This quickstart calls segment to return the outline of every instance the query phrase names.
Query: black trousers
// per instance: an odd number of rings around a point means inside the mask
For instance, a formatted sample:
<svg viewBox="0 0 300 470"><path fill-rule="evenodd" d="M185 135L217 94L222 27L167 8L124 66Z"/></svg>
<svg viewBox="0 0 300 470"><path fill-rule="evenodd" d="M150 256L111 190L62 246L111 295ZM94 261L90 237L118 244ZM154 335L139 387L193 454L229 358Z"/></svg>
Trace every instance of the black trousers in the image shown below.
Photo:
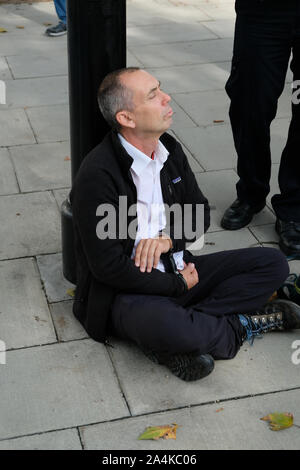
<svg viewBox="0 0 300 470"><path fill-rule="evenodd" d="M237 313L253 313L265 304L274 291L279 288L289 274L289 268L286 259L279 250L271 248L250 248L222 252L194 257L186 250L184 258L186 262L194 262L199 276L199 283L182 296L177 298L152 295L127 294L121 293L117 296L112 308L112 332L120 338L133 340L139 347L166 354L170 354L190 352L209 353L215 358L229 359L235 356L242 343L242 329Z"/></svg>
<svg viewBox="0 0 300 470"><path fill-rule="evenodd" d="M270 125L276 114L278 99L283 90L290 57L292 53L291 68L294 80L300 80L300 0L236 0L236 9L237 13L231 74L226 85L226 90L231 100L230 116L235 146L238 157L238 174L240 178L237 184L237 194L240 200L245 201L255 206L265 199L270 190L269 184L271 169L270 138ZM283 220L291 220L300 222L300 104L293 104L291 121L286 145L282 155L279 174L279 185L281 194L273 195L272 204L276 215ZM294 97L300 96L297 91Z"/></svg>

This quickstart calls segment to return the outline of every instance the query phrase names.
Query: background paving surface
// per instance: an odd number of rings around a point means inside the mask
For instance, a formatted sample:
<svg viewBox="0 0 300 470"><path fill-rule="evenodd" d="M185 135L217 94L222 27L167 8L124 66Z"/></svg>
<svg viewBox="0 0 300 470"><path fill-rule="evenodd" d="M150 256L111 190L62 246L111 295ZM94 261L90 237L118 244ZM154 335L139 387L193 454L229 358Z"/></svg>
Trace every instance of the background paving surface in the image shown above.
<svg viewBox="0 0 300 470"><path fill-rule="evenodd" d="M0 449L276 449L298 449L300 441L297 427L273 434L259 418L273 411L291 411L295 416L295 422L300 424L300 366L292 365L292 342L300 338L300 331L270 334L250 347L246 342L232 361L217 361L214 372L202 381L186 384L170 374L166 368L153 364L134 345L113 339L113 348L94 342L72 315L72 302L67 290L74 287L64 279L61 270L60 205L68 195L70 183L67 53L67 37L51 38L44 36L45 23L57 24L53 2L0 4L0 26L8 31L0 35L0 79L6 81L7 105L0 105L0 298L0 339L6 343L6 364L0 364L1 397L0 406ZM230 68L235 15L233 0L127 0L128 44L128 65L144 67L162 81L162 88L171 94L175 114L172 132L182 143L199 184L213 206L212 221L202 253L208 253L220 250L261 245L278 247L270 198L278 189L277 176L281 152L285 144L290 116L290 72L272 129L272 145L273 159L270 197L266 208L256 216L248 227L236 232L226 232L219 226L222 213L235 197L236 159L228 116L229 103L224 87ZM147 426L174 423L180 424L176 441L138 441L137 437ZM291 271L300 273L300 261L292 261Z"/></svg>

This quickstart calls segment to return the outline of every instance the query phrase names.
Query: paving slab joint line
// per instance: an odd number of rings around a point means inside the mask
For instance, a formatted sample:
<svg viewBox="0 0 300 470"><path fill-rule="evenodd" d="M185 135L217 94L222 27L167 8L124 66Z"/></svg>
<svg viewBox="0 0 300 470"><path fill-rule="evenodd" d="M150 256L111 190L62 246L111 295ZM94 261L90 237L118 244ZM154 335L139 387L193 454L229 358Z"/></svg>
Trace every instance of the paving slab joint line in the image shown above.
<svg viewBox="0 0 300 470"><path fill-rule="evenodd" d="M48 309L52 324L55 334L57 342L58 343L60 342L59 339L57 330L55 324L50 307L50 304L49 304L47 295L46 290L45 283L42 277L41 273L37 260L36 256L32 259L34 259L34 263L38 274L40 279L41 287L42 290L44 294L45 300L46 300ZM56 343L51 343L54 344Z"/></svg>
<svg viewBox="0 0 300 470"><path fill-rule="evenodd" d="M28 114L27 113L27 107L25 107L23 108L29 125L33 134L35 140L35 144L36 144L40 143L38 141L37 135L34 129Z"/></svg>
<svg viewBox="0 0 300 470"><path fill-rule="evenodd" d="M170 95L172 99L173 100L174 100L177 105L191 120L195 125L197 127L199 127L197 123L193 118L184 108L181 104L176 101L176 96L175 99L172 93Z"/></svg>
<svg viewBox="0 0 300 470"><path fill-rule="evenodd" d="M122 394L122 396L125 402L129 412L130 416L133 416L131 411L130 406L128 402L120 380L118 374L109 348L114 347L105 345L106 350L112 365L113 371L115 375L116 379L118 383L119 388Z"/></svg>
<svg viewBox="0 0 300 470"><path fill-rule="evenodd" d="M21 194L21 189L19 181L17 175L17 173L13 158L12 157L9 146L6 146L8 147L4 147L7 149L9 158L10 161L12 166L15 178L19 192L20 193L13 193L17 195Z"/></svg>

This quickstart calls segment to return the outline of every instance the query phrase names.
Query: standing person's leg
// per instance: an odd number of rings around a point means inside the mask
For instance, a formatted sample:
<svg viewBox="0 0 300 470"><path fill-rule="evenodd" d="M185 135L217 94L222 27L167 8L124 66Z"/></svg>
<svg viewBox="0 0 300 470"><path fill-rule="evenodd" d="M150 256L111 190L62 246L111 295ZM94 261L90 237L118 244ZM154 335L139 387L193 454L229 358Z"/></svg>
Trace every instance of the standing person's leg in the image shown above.
<svg viewBox="0 0 300 470"><path fill-rule="evenodd" d="M282 155L279 173L279 185L281 194L273 196L272 200L272 204L277 217L276 228L280 236L280 248L288 255L300 258L300 171L299 163L300 141L300 40L300 10L296 20L293 38L293 56L291 64L291 68L296 91L292 101L292 119L290 124L287 142Z"/></svg>
<svg viewBox="0 0 300 470"><path fill-rule="evenodd" d="M66 6L66 0L54 0L54 3L58 18L65 24L67 23Z"/></svg>
<svg viewBox="0 0 300 470"><path fill-rule="evenodd" d="M54 3L58 18L60 20L58 24L52 27L46 29L45 34L49 36L58 37L63 35L67 33L67 22L66 5L66 1L68 0L54 0Z"/></svg>
<svg viewBox="0 0 300 470"><path fill-rule="evenodd" d="M236 7L237 14L231 75L226 85L226 90L231 100L230 111L230 117L235 146L238 157L237 169L240 179L237 184L237 197L242 206L237 204L226 211L220 225L227 229L238 229L248 224L255 213L260 211L265 206L265 199L269 191L269 183L271 168L270 139L270 125L276 114L278 99L283 90L291 48L293 12L292 6L295 2L291 0L280 7L280 3L264 2L257 0L236 0Z"/></svg>

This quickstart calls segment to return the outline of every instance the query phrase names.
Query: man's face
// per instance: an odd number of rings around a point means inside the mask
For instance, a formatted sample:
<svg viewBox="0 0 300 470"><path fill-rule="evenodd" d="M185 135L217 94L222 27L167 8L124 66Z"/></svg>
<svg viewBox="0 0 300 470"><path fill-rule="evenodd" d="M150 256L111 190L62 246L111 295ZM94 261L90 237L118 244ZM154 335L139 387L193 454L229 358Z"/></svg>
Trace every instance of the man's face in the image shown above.
<svg viewBox="0 0 300 470"><path fill-rule="evenodd" d="M168 129L172 122L172 117L173 111L169 104L171 100L170 96L163 92L160 88L160 82L154 77L145 71L143 69L135 72L125 74L122 78L124 85L133 91L134 110L131 114L135 124L135 130L139 133L145 134L160 135Z"/></svg>

